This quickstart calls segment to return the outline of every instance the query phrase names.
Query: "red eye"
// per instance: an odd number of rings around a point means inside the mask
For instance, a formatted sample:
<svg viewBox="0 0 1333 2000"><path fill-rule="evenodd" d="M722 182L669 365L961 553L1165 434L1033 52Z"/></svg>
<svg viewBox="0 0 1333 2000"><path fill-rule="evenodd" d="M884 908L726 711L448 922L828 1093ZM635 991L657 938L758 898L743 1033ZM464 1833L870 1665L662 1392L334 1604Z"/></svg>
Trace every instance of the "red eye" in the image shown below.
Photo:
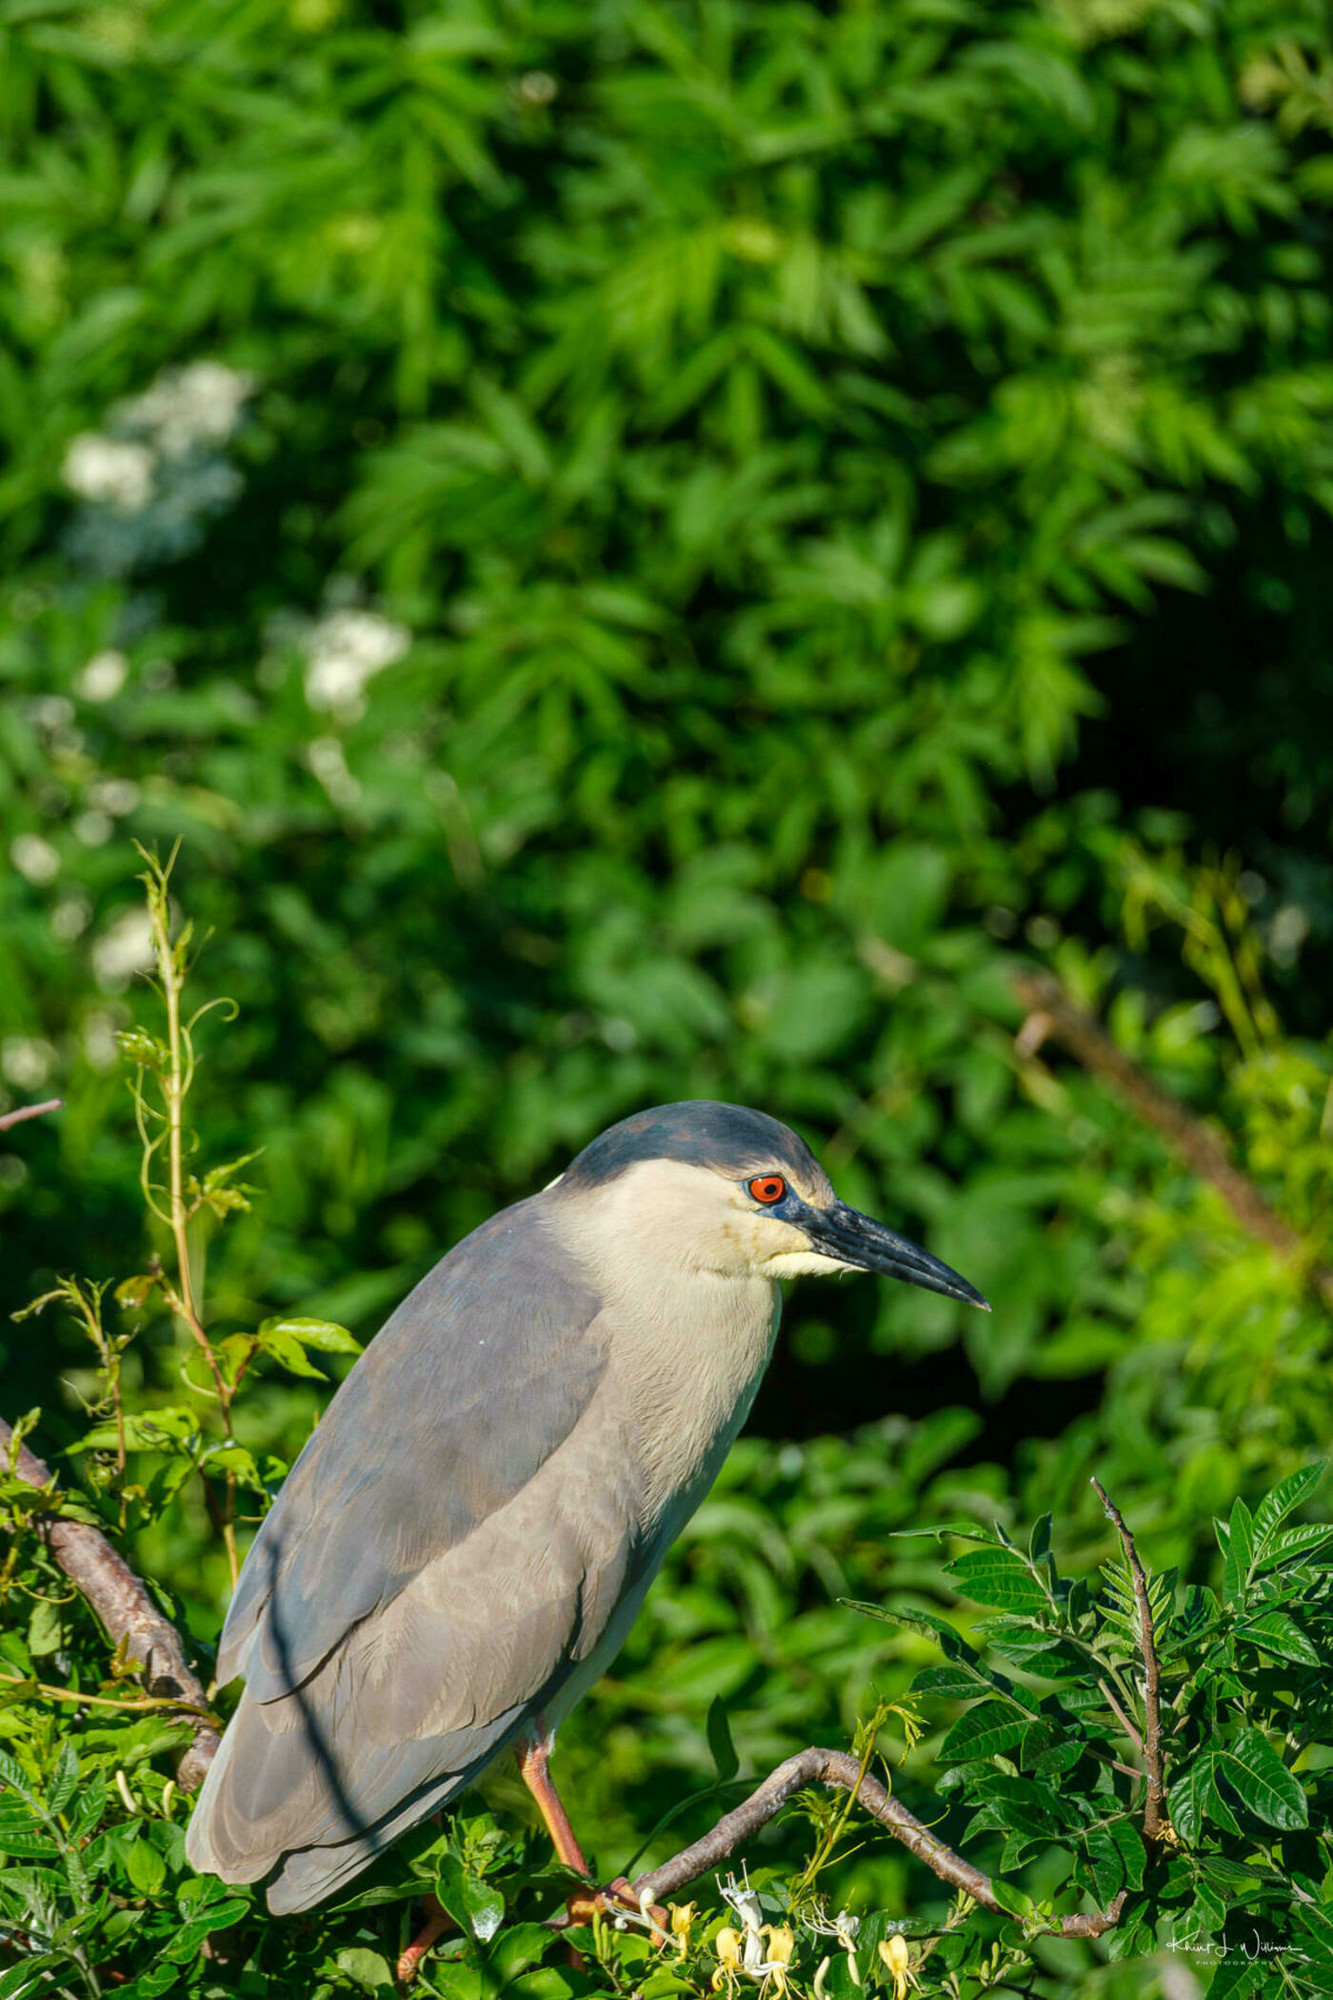
<svg viewBox="0 0 1333 2000"><path fill-rule="evenodd" d="M787 1193L787 1184L781 1176L773 1174L759 1176L748 1182L748 1190L755 1200L767 1206L781 1201Z"/></svg>

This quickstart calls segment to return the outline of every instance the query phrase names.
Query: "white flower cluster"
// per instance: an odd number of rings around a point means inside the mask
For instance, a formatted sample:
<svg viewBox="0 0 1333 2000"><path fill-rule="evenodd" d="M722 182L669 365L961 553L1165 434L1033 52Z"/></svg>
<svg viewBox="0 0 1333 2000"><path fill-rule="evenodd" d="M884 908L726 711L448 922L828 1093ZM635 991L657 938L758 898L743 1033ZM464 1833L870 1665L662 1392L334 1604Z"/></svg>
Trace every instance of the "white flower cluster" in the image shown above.
<svg viewBox="0 0 1333 2000"><path fill-rule="evenodd" d="M155 962L151 921L146 910L135 908L121 914L93 944L91 956L95 977L104 990L119 990L124 988L136 973L149 970Z"/></svg>
<svg viewBox="0 0 1333 2000"><path fill-rule="evenodd" d="M128 674L128 661L124 653L116 649L103 649L91 656L81 671L76 682L76 690L83 699L93 702L100 702L112 699L124 687Z"/></svg>
<svg viewBox="0 0 1333 2000"><path fill-rule="evenodd" d="M44 885L54 880L60 869L60 858L56 849L38 834L24 833L15 837L10 846L10 859L17 872L36 885Z"/></svg>
<svg viewBox="0 0 1333 2000"><path fill-rule="evenodd" d="M198 447L218 446L228 441L237 428L244 406L257 386L255 376L206 359L179 369L163 371L142 395L119 406L114 414L118 428L129 434L145 437L159 455L175 459Z"/></svg>
<svg viewBox="0 0 1333 2000"><path fill-rule="evenodd" d="M201 539L200 521L234 501L242 488L240 475L220 454L240 423L244 407L257 385L254 376L212 359L161 372L146 391L113 407L103 430L78 434L68 446L62 466L63 481L87 506L69 533L70 553L104 573L122 573L143 561L184 553Z"/></svg>
<svg viewBox="0 0 1333 2000"><path fill-rule="evenodd" d="M81 433L73 439L67 450L62 469L65 484L81 498L110 507L123 514L135 514L147 506L153 494L154 453L144 444L111 438L100 433Z"/></svg>
<svg viewBox="0 0 1333 2000"><path fill-rule="evenodd" d="M365 686L373 676L404 656L412 640L408 629L372 610L347 608L331 611L308 628L300 641L305 658L304 687L310 708L353 720L363 711Z"/></svg>
<svg viewBox="0 0 1333 2000"><path fill-rule="evenodd" d="M0 1073L7 1082L22 1090L29 1091L41 1088L56 1068L59 1060L58 1052L50 1042L38 1037L10 1036L0 1046Z"/></svg>

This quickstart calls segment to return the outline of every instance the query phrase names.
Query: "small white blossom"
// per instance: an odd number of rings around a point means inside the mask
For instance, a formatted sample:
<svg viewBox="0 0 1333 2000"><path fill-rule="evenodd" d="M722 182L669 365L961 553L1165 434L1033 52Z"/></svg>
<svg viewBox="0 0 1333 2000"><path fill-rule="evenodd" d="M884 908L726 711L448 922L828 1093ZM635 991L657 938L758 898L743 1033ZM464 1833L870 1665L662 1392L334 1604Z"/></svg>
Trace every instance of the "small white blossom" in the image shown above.
<svg viewBox="0 0 1333 2000"><path fill-rule="evenodd" d="M153 452L142 443L114 439L99 433L84 433L75 437L67 449L61 473L68 488L86 500L103 503L124 514L134 514L143 509L152 498L154 461Z"/></svg>
<svg viewBox="0 0 1333 2000"><path fill-rule="evenodd" d="M93 655L82 669L75 684L78 694L86 701L100 702L112 699L124 686L128 672L128 661L123 653L114 649L105 649Z"/></svg>
<svg viewBox="0 0 1333 2000"><path fill-rule="evenodd" d="M51 911L50 926L53 934L60 942L71 942L82 934L91 920L92 906L87 897L79 892L62 898Z"/></svg>
<svg viewBox="0 0 1333 2000"><path fill-rule="evenodd" d="M257 385L254 376L206 359L181 368L164 370L143 394L119 406L115 414L119 427L150 438L157 451L167 458L179 458L197 446L224 444L235 431L243 407Z"/></svg>
<svg viewBox="0 0 1333 2000"><path fill-rule="evenodd" d="M333 804L344 809L354 806L359 799L361 790L359 782L348 769L342 744L334 737L322 737L311 741L307 751L307 760L313 774L324 788Z"/></svg>
<svg viewBox="0 0 1333 2000"><path fill-rule="evenodd" d="M304 681L307 700L312 709L354 716L360 711L364 686L374 675L403 657L412 641L408 629L370 610L345 609L331 612L308 629L301 644L306 657Z"/></svg>
<svg viewBox="0 0 1333 2000"><path fill-rule="evenodd" d="M0 1070L6 1081L23 1090L32 1090L42 1087L58 1063L58 1052L50 1043L38 1037L7 1037L0 1047Z"/></svg>
<svg viewBox="0 0 1333 2000"><path fill-rule="evenodd" d="M1294 965L1309 933L1309 919L1305 911L1296 904L1287 904L1277 911L1268 929L1268 947L1274 962L1280 966L1287 967Z"/></svg>
<svg viewBox="0 0 1333 2000"><path fill-rule="evenodd" d="M855 1949L861 1920L844 1908L831 1918L822 1912L806 1917L802 1926L815 1935L834 1939L847 1955L849 1972L854 1984L859 1987L863 1984ZM816 1987L822 1998L822 1975L826 1974L830 1960L825 1958L816 1977Z"/></svg>
<svg viewBox="0 0 1333 2000"><path fill-rule="evenodd" d="M72 824L75 836L83 846L95 848L105 845L114 831L114 823L106 811L90 810L79 815Z"/></svg>
<svg viewBox="0 0 1333 2000"><path fill-rule="evenodd" d="M10 858L15 869L28 880L37 885L49 884L59 872L60 858L55 848L39 835L29 833L17 836L11 843Z"/></svg>
<svg viewBox="0 0 1333 2000"><path fill-rule="evenodd" d="M515 96L522 105L540 108L549 105L557 96L559 87L555 78L547 72L539 70L523 73L513 87Z"/></svg>
<svg viewBox="0 0 1333 2000"><path fill-rule="evenodd" d="M92 805L98 812L115 817L123 816L135 810L140 800L140 788L133 780L120 778L101 780L91 788L90 797Z"/></svg>
<svg viewBox="0 0 1333 2000"><path fill-rule="evenodd" d="M30 712L36 725L49 734L56 735L67 729L74 719L75 712L73 704L63 696L47 695L39 698L32 703Z"/></svg>
<svg viewBox="0 0 1333 2000"><path fill-rule="evenodd" d="M104 989L118 990L126 986L134 974L151 969L155 961L151 921L146 910L135 908L122 913L92 945L92 961L95 977Z"/></svg>

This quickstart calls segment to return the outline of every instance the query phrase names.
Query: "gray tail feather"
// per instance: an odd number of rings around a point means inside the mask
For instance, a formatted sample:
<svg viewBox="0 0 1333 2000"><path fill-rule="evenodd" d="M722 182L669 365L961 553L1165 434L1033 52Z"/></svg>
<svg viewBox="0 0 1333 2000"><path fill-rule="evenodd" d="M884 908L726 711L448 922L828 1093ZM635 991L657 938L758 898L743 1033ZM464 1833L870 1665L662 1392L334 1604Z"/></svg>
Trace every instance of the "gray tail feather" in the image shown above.
<svg viewBox="0 0 1333 2000"><path fill-rule="evenodd" d="M324 1900L368 1865L402 1833L466 1789L520 1730L527 1708L517 1706L488 1725L399 1746L403 1762L394 1757L399 1784L386 1785L388 1809L349 1830L344 1811L318 1779L318 1763L300 1724L271 1735L248 1694L231 1722L199 1794L186 1836L186 1858L196 1871L216 1874L226 1882L243 1883L266 1879L268 1907L276 1914L296 1914ZM253 1816L244 1807L259 1764L262 1785L276 1809ZM280 1805L273 1798L273 1787L286 1795Z"/></svg>
<svg viewBox="0 0 1333 2000"><path fill-rule="evenodd" d="M421 1795L403 1805L395 1814L352 1841L291 1851L283 1856L266 1890L268 1907L273 1914L297 1914L318 1904L368 1866L401 1835L432 1812L450 1803L471 1783L490 1758L486 1756L466 1772L450 1774Z"/></svg>

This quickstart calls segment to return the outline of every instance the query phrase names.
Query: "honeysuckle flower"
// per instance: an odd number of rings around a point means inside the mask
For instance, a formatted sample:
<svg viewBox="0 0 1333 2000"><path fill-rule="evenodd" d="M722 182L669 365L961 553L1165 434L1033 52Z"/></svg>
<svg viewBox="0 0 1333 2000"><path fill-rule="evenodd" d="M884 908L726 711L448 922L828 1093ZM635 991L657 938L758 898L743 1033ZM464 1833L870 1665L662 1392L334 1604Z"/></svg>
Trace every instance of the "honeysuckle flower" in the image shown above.
<svg viewBox="0 0 1333 2000"><path fill-rule="evenodd" d="M179 458L192 450L226 443L238 427L244 405L257 388L256 377L214 360L201 360L179 368L164 370L141 395L118 406L114 414L116 424L133 435L147 437L162 456Z"/></svg>
<svg viewBox="0 0 1333 2000"><path fill-rule="evenodd" d="M670 1933L676 1942L679 1953L683 1958L687 1953L689 1948L692 1925L697 1913L697 1906L693 1901L684 1905L669 1904Z"/></svg>
<svg viewBox="0 0 1333 2000"><path fill-rule="evenodd" d="M728 1876L726 1882L719 1885L723 1900L730 1906L740 1919L747 1937L759 1937L762 1926L759 1898L748 1883L748 1871L743 1867L741 1885L737 1884L734 1874Z"/></svg>
<svg viewBox="0 0 1333 2000"><path fill-rule="evenodd" d="M789 1927L762 1924L759 1900L743 1872L743 1883L738 1886L733 1875L720 1887L723 1898L741 1919L742 1930L726 1927L718 1933L714 1943L720 1961L719 1970L713 1977L713 1991L719 1991L723 1983L733 1984L741 1976L761 1985L761 1993L771 1992L783 2000L787 1990L787 1970L795 1949L795 1932Z"/></svg>
<svg viewBox="0 0 1333 2000"><path fill-rule="evenodd" d="M906 1939L900 1934L896 1934L878 1944L878 1953L890 1975L893 2000L905 2000L909 1987L919 1990L919 1982L911 1967L910 1954Z"/></svg>
<svg viewBox="0 0 1333 2000"><path fill-rule="evenodd" d="M719 1962L718 1970L712 1975L711 1990L716 1994L725 1985L733 1985L742 1968L741 1947L741 1936L733 1927L723 1927L714 1938L714 1946Z"/></svg>
<svg viewBox="0 0 1333 2000"><path fill-rule="evenodd" d="M40 835L33 833L24 833L15 837L10 846L10 860L17 872L35 885L42 886L54 880L60 869L60 856L56 849Z"/></svg>
<svg viewBox="0 0 1333 2000"><path fill-rule="evenodd" d="M834 1939L847 1955L850 1975L855 1985L861 1986L863 1982L855 1951L855 1944L861 1920L845 1908L830 1918L821 1912L804 1918L804 1926L815 1935ZM825 1972L830 1961L826 1959L823 1964Z"/></svg>
<svg viewBox="0 0 1333 2000"><path fill-rule="evenodd" d="M770 1989L782 2000L787 1990L787 1968L790 1964L795 1948L795 1934L790 1926L764 1925L762 1933L768 1940L767 1960L760 1969L764 1976L764 1990Z"/></svg>
<svg viewBox="0 0 1333 2000"><path fill-rule="evenodd" d="M617 1904L610 1919L616 1929L623 1931L633 1924L641 1923L650 1933L657 1944L664 1942L659 1923L653 1913L650 1890L646 1890L639 1896L637 1912L626 1904Z"/></svg>

